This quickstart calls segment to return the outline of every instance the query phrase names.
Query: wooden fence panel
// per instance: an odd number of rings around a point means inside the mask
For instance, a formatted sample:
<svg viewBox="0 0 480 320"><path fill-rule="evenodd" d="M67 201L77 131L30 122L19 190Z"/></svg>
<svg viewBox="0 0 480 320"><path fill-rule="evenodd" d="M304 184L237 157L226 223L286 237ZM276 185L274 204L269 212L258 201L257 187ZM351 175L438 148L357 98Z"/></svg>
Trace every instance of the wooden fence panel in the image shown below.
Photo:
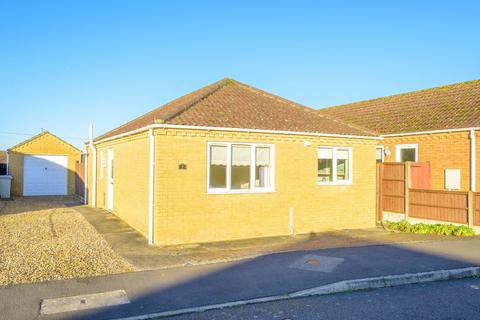
<svg viewBox="0 0 480 320"><path fill-rule="evenodd" d="M409 217L416 218L434 220L458 223L467 224L468 222L468 192L459 192L435 190L413 189L409 189Z"/></svg>
<svg viewBox="0 0 480 320"><path fill-rule="evenodd" d="M81 197L84 197L85 193L85 182L84 184L85 178L85 162L78 162L77 160L75 168L75 194Z"/></svg>
<svg viewBox="0 0 480 320"><path fill-rule="evenodd" d="M405 163L384 163L382 164L381 186L381 207L383 211L387 211L401 213L405 212Z"/></svg>
<svg viewBox="0 0 480 320"><path fill-rule="evenodd" d="M478 226L480 226L480 193L474 193L473 204L474 204L473 217L473 225Z"/></svg>

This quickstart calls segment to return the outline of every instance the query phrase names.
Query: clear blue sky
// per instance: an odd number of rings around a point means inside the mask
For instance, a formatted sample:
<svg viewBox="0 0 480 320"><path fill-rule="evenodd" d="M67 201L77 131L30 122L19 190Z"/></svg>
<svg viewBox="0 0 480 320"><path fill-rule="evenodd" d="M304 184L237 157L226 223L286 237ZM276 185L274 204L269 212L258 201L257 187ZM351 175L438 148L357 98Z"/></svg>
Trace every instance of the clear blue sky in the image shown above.
<svg viewBox="0 0 480 320"><path fill-rule="evenodd" d="M37 1L1 0L0 8L0 149L6 149L45 128L78 146L83 146L80 138L88 136L88 124L94 122L97 135L125 122L185 93L225 77L230 77L312 107L317 108L479 78L480 74L480 1L189 1L72 1Z"/></svg>

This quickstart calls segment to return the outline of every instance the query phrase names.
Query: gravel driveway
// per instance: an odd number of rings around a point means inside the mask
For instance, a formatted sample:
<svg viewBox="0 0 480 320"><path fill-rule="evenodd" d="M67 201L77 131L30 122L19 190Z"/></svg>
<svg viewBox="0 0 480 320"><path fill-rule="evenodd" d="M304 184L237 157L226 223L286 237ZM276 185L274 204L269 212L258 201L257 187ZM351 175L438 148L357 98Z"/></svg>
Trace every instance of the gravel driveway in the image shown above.
<svg viewBox="0 0 480 320"><path fill-rule="evenodd" d="M64 205L66 201L73 200L68 197L20 197L10 201L0 200L0 285L5 285L101 275L133 271L133 266L116 254L104 239L85 219L82 215Z"/></svg>

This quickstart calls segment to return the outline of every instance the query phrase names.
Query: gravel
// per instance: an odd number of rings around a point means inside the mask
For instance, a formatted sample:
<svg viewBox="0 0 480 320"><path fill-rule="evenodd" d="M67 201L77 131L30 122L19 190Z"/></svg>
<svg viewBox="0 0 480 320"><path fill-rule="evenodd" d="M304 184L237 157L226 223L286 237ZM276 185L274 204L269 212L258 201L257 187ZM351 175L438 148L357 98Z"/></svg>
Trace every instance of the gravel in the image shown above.
<svg viewBox="0 0 480 320"><path fill-rule="evenodd" d="M12 201L0 200L0 285L5 285L94 276L133 271L134 267L116 253L112 249L106 241L85 219L81 214L63 204L73 199L66 197L36 197L34 198L16 198Z"/></svg>

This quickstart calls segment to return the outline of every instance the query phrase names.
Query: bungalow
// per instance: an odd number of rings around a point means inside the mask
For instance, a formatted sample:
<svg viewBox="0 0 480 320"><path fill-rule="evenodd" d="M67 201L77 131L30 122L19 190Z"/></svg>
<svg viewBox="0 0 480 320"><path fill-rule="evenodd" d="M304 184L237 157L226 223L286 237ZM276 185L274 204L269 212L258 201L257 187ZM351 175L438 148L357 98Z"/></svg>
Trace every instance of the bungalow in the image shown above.
<svg viewBox="0 0 480 320"><path fill-rule="evenodd" d="M379 133L383 140L378 141L377 152L377 161L395 162L410 161L430 162L431 171L431 189L443 189L469 191L476 191L476 186L480 181L476 173L480 168L480 163L477 159L480 151L479 145L480 125L480 80L474 80L465 82L391 96L321 109L317 112L322 115L338 118Z"/></svg>
<svg viewBox="0 0 480 320"><path fill-rule="evenodd" d="M90 141L88 147L88 204L109 210L148 238L149 243L163 245L215 241L306 233L337 229L374 227L376 222L375 201L375 148L379 139L372 131L331 118L304 106L230 79L223 79L168 103Z"/></svg>

